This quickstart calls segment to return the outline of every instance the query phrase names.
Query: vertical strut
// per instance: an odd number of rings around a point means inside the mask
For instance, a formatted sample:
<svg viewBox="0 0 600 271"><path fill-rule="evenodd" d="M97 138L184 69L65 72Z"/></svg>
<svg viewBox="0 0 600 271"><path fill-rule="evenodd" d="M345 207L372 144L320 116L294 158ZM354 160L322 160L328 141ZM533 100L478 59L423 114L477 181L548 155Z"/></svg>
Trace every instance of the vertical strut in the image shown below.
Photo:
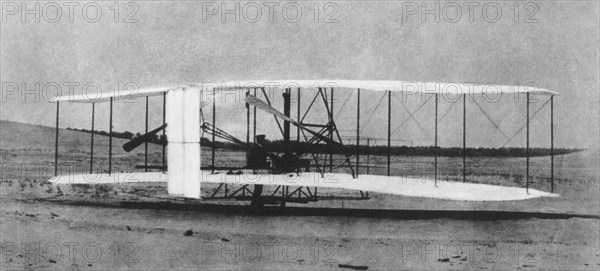
<svg viewBox="0 0 600 271"><path fill-rule="evenodd" d="M149 133L148 132L148 117L149 109L148 111L149 103L149 98L150 97L146 96L145 113L145 134ZM148 141L143 142L145 143L144 160L145 170L147 173L148 169Z"/></svg>
<svg viewBox="0 0 600 271"><path fill-rule="evenodd" d="M93 173L93 161L94 155L93 157L94 145L94 139L95 127L94 129L95 123L95 103L92 103L92 114L91 131L91 135L90 154L90 174Z"/></svg>
<svg viewBox="0 0 600 271"><path fill-rule="evenodd" d="M297 121L300 122L301 122L300 118L301 112L301 98L300 87L298 87L297 90ZM301 128L297 127L297 140L299 143L300 139L300 129Z"/></svg>
<svg viewBox="0 0 600 271"><path fill-rule="evenodd" d="M463 137L462 156L463 169L462 171L463 179L463 183L467 182L466 181L466 98L467 94L464 94L463 99Z"/></svg>
<svg viewBox="0 0 600 271"><path fill-rule="evenodd" d="M367 175L369 174L370 170L369 164L370 162L370 148L369 150L370 144L370 138L367 138L366 155L367 155L366 160L366 165Z"/></svg>
<svg viewBox="0 0 600 271"><path fill-rule="evenodd" d="M340 148L343 153L345 157L345 162L347 163L350 170L353 178L357 177L356 176L348 154L347 149L345 149L343 145L343 141L332 118L331 117L330 125L327 126L331 126L324 129L331 129L331 137L333 140L333 133L334 131L339 141ZM326 96L326 91L324 92L320 89L318 93L319 94L320 94L323 100L328 116L332 116L332 113L329 107L328 103L328 99ZM323 166L326 166L327 159L327 155L325 155L325 165Z"/></svg>
<svg viewBox="0 0 600 271"><path fill-rule="evenodd" d="M526 189L528 195L529 184L529 100L530 96L529 92L527 93L526 94L526 112L527 116L526 124L527 122L526 129Z"/></svg>
<svg viewBox="0 0 600 271"><path fill-rule="evenodd" d="M330 109L331 107L330 116L330 139L333 140L333 135L334 111L334 88L332 87L330 91L331 96L330 101ZM330 152L329 163L330 173L332 172L333 168L333 149L330 148Z"/></svg>
<svg viewBox="0 0 600 271"><path fill-rule="evenodd" d="M435 134L434 139L435 143L434 158L434 183L436 187L437 185L437 175L438 165L437 167L438 159L438 93L436 93L435 96Z"/></svg>
<svg viewBox="0 0 600 271"><path fill-rule="evenodd" d="M215 131L212 132L211 157L211 173L214 173L215 163ZM216 89L214 89L213 101L212 106L212 123L213 127L217 127L216 124Z"/></svg>
<svg viewBox="0 0 600 271"><path fill-rule="evenodd" d="M112 139L113 119L113 97L111 97L110 100L110 107L109 126L109 165L108 174L111 175L112 171Z"/></svg>
<svg viewBox="0 0 600 271"><path fill-rule="evenodd" d="M256 130L257 118L256 116L257 110L255 106L253 108L253 142L255 145L256 141L256 136L257 128ZM253 90L253 94L256 98L256 88L254 88ZM253 174L256 174L256 169L253 169Z"/></svg>
<svg viewBox="0 0 600 271"><path fill-rule="evenodd" d="M250 141L250 107L249 103L246 102L245 104L246 110L246 119L247 125L246 140L246 144L249 145ZM249 148L246 152L246 163L248 166L250 162L249 159L250 151ZM247 90L246 95L247 98L250 93L249 94L249 90Z"/></svg>
<svg viewBox="0 0 600 271"><path fill-rule="evenodd" d="M284 115L288 117L291 115L291 88L287 88L283 90L282 96L284 99ZM284 147L286 155L289 155L289 151L290 131L290 122L288 121L284 121L283 126L283 135Z"/></svg>
<svg viewBox="0 0 600 271"><path fill-rule="evenodd" d="M550 120L550 134L551 142L550 147L551 167L551 190L552 194L554 191L554 126L553 121L554 123L553 108L553 101L554 95L553 95L549 98L551 99L550 104L551 117Z"/></svg>
<svg viewBox="0 0 600 271"><path fill-rule="evenodd" d="M163 143L162 141L162 172L164 173L166 170L166 143L167 145L166 138L165 129L163 129L162 133L162 137L164 141ZM166 92L164 92L163 95L163 125L166 124Z"/></svg>
<svg viewBox="0 0 600 271"><path fill-rule="evenodd" d="M256 107L253 107L253 143L256 143L256 130L257 132L256 126L257 122L256 113L257 111ZM253 90L253 94L256 98L256 88L254 88Z"/></svg>
<svg viewBox="0 0 600 271"><path fill-rule="evenodd" d="M356 174L358 178L359 170L359 166L360 146L360 88L358 88L357 91L357 108L356 135Z"/></svg>
<svg viewBox="0 0 600 271"><path fill-rule="evenodd" d="M391 155L391 92L392 91L388 90L388 123L387 144L387 175L390 176Z"/></svg>
<svg viewBox="0 0 600 271"><path fill-rule="evenodd" d="M55 167L54 174L56 177L58 174L58 147L59 127L59 102L57 102L56 113L56 118L55 137L55 152L54 163Z"/></svg>

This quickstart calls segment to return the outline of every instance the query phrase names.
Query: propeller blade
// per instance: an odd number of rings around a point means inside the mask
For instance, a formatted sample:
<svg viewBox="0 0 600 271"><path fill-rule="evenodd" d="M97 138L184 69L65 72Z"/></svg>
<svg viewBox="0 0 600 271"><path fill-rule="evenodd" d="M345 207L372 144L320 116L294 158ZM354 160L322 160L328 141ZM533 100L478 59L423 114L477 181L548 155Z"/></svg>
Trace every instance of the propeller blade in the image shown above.
<svg viewBox="0 0 600 271"><path fill-rule="evenodd" d="M247 95L245 99L246 102L264 111L282 119L291 123L297 126L301 125L300 124L296 122L296 121L286 116L282 113L279 111L253 95Z"/></svg>
<svg viewBox="0 0 600 271"><path fill-rule="evenodd" d="M166 128L167 124L164 124L159 127L139 137L137 137L131 140L123 145L123 149L127 152L129 152L146 142L150 142L157 133L162 130Z"/></svg>
<svg viewBox="0 0 600 271"><path fill-rule="evenodd" d="M252 105L259 109L275 116L289 122L295 126L300 128L308 132L323 141L333 144L339 144L338 142L334 141L329 138L322 135L310 129L299 123L295 120L288 117L276 109L269 105L263 101L252 95L247 95L245 99L247 103Z"/></svg>

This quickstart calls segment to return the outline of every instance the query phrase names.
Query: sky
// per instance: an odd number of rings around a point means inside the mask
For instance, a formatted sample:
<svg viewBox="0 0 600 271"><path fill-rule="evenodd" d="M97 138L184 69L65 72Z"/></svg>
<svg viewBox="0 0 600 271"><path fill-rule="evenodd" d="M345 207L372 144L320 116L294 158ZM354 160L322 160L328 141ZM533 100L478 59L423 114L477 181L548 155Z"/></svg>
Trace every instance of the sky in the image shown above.
<svg viewBox="0 0 600 271"><path fill-rule="evenodd" d="M350 1L332 2L207 2L177 1L119 2L118 6L110 2L85 2L68 5L64 2L40 2L36 11L34 3L28 3L24 13L20 2L2 2L0 29L0 77L2 84L0 119L51 126L55 124L56 105L46 101L60 89L78 94L92 86L99 86L102 91L122 90L133 86L138 88L241 80L298 79L399 80L514 85L531 84L561 93L554 100L555 146L573 148L598 148L600 143L599 32L599 6L597 1L489 2L435 2ZM467 146L472 147L519 147L525 145L525 104L503 96L498 102L488 103L476 97L467 104ZM411 97L404 103L395 95L392 110L393 145L433 145L434 109L433 99L421 106L427 97ZM384 100L378 107L382 92L366 92L361 95L361 138L373 138L372 144L383 144L387 133L387 108ZM440 105L439 141L441 146L460 146L462 142L462 105L444 101ZM548 95L531 98L530 112L540 111L531 119L531 147L549 147L550 117ZM355 134L356 92L346 91L335 94L335 119L343 137L350 141ZM139 132L144 130L144 100L131 103L115 103L115 130ZM245 107L239 103L217 105L217 126L241 138L245 138ZM90 128L91 105L61 104L60 127ZM257 130L272 139L281 137L272 118L259 112ZM150 98L150 130L162 123L162 99ZM96 128L108 131L108 103L96 106ZM308 121L324 122L322 107L309 113ZM281 95L273 96L275 107L282 109ZM307 106L311 92L302 96L301 105ZM408 114L419 108L413 118Z"/></svg>

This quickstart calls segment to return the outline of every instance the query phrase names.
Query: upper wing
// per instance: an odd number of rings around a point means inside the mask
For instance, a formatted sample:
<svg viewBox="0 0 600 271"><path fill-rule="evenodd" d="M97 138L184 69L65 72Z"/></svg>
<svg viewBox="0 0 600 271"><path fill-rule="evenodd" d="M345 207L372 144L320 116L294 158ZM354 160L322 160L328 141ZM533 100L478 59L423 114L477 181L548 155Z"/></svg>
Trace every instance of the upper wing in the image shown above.
<svg viewBox="0 0 600 271"><path fill-rule="evenodd" d="M347 89L356 89L376 91L391 91L395 92L443 94L483 94L512 93L529 93L545 95L558 95L559 93L538 87L534 85L518 85L514 86L491 83L485 84L452 83L432 82L397 81L381 80L255 80L253 81L234 81L218 83L203 83L203 89L246 89L253 88L278 89L292 88L311 89L324 88Z"/></svg>
<svg viewBox="0 0 600 271"><path fill-rule="evenodd" d="M252 81L233 81L216 83L204 82L198 85L189 85L169 87L163 87L139 89L125 91L96 93L77 95L68 95L51 98L49 102L66 102L87 103L106 102L113 98L122 98L126 99L150 96L157 96L174 89L191 87L196 88L200 91L209 90L242 90L256 88L274 89L297 88L306 89L329 88L352 90L357 89L376 91L387 91L413 93L446 94L472 94L476 95L485 94L496 95L500 93L529 93L541 95L559 95L559 93L538 87L533 85L527 86L515 86L492 84L484 84L482 85L459 83L420 82L402 81L391 81L379 80L375 81L363 80L254 80Z"/></svg>
<svg viewBox="0 0 600 271"><path fill-rule="evenodd" d="M151 88L128 90L124 91L110 92L104 92L92 93L77 95L67 95L55 97L50 99L49 102L62 102L85 103L91 103L108 102L111 98L116 99L129 99L145 97L150 96L157 96L162 95L170 90L174 90L180 87L157 87L155 88Z"/></svg>

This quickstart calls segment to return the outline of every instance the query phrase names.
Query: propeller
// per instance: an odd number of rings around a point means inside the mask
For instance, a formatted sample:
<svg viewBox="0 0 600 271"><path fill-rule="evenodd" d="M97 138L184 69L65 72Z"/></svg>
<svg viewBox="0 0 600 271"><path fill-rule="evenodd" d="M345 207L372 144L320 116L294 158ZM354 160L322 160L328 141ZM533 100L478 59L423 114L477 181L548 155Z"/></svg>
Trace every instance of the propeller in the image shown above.
<svg viewBox="0 0 600 271"><path fill-rule="evenodd" d="M247 95L245 99L247 103L252 105L259 109L275 116L289 122L295 126L313 135L321 140L331 144L339 144L338 142L334 141L329 138L322 135L310 129L293 119L292 119L266 103L263 101L252 95Z"/></svg>
<svg viewBox="0 0 600 271"><path fill-rule="evenodd" d="M127 152L129 152L146 142L151 142L151 141L158 132L166 128L167 124L164 124L159 127L141 136L135 138L131 140L123 145L123 149Z"/></svg>
<svg viewBox="0 0 600 271"><path fill-rule="evenodd" d="M129 152L133 150L142 144L146 142L152 142L152 140L157 133L162 130L166 128L167 124L164 124L159 127L139 137L137 137L131 140L123 145L123 149L127 152ZM209 105L210 104L204 101L200 101L200 108L201 110L205 107Z"/></svg>

